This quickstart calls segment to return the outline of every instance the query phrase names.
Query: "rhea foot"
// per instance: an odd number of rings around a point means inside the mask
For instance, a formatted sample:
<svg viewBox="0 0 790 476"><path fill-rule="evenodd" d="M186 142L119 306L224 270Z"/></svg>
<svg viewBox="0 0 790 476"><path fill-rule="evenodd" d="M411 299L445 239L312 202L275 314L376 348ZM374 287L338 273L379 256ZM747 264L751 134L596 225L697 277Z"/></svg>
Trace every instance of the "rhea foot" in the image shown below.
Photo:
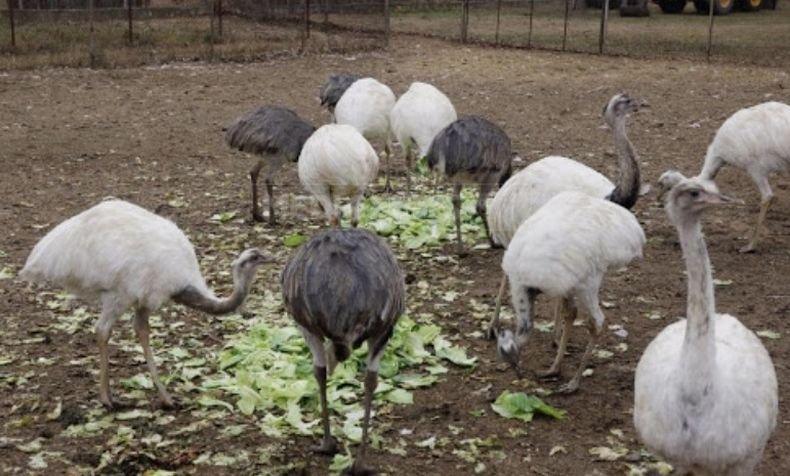
<svg viewBox="0 0 790 476"><path fill-rule="evenodd" d="M337 446L335 441L331 438L325 438L320 445L316 445L311 448L313 452L320 454L327 455L333 455L337 453Z"/></svg>
<svg viewBox="0 0 790 476"><path fill-rule="evenodd" d="M739 253L743 253L744 254L749 253L753 253L756 251L756 247L754 243L751 242L746 245L742 247L739 249Z"/></svg>
<svg viewBox="0 0 790 476"><path fill-rule="evenodd" d="M342 475L347 476L374 476L379 474L376 470L359 465L355 462L353 466L348 467L343 470Z"/></svg>
<svg viewBox="0 0 790 476"><path fill-rule="evenodd" d="M559 393L568 395L574 393L578 390L580 385L578 379L575 378L567 383L559 387L558 392Z"/></svg>

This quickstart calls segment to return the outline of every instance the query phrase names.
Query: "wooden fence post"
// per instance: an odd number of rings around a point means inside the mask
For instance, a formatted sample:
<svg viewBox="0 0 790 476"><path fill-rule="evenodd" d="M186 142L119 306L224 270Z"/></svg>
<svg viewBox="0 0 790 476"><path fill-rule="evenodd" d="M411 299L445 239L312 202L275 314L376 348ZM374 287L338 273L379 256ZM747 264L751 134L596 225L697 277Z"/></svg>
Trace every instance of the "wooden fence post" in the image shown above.
<svg viewBox="0 0 790 476"><path fill-rule="evenodd" d="M10 28L11 36L11 45L14 49L16 46L15 32L14 5L14 0L7 0L9 13Z"/></svg>

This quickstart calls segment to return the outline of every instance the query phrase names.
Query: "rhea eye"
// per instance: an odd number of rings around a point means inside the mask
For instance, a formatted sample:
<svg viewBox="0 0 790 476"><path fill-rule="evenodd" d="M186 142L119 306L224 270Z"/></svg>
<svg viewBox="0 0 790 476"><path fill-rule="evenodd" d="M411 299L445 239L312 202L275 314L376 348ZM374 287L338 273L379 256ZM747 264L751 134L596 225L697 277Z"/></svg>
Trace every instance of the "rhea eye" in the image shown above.
<svg viewBox="0 0 790 476"><path fill-rule="evenodd" d="M693 190L695 191L691 191L690 194L692 198L698 198L700 194L699 191Z"/></svg>

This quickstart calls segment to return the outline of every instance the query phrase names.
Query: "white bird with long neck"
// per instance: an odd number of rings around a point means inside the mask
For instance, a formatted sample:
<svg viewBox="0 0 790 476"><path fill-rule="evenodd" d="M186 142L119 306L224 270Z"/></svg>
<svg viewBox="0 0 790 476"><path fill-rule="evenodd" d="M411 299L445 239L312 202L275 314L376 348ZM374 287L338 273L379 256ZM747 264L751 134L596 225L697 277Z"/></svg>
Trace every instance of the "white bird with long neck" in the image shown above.
<svg viewBox="0 0 790 476"><path fill-rule="evenodd" d="M599 303L599 290L606 272L623 266L642 255L645 235L635 216L624 208L609 201L575 191L567 191L556 195L519 227L503 257L502 267L510 282L513 305L517 315L516 331L496 329L498 355L519 371L521 350L526 346L532 327L532 314L536 297L541 293L556 299L563 299L571 303L573 312L567 313L565 327L553 365L543 376L557 375L567 346L570 326L575 318L575 310L579 308L588 314L590 338L579 367L573 378L559 390L566 393L575 392L580 384L582 373L591 354L603 325L605 317Z"/></svg>
<svg viewBox="0 0 790 476"><path fill-rule="evenodd" d="M258 267L273 259L254 248L245 250L233 264L234 289L229 297L220 300L209 290L201 273L193 247L181 230L172 222L133 204L120 200L110 200L102 202L59 224L36 244L20 274L23 279L38 283L48 282L62 287L79 297L102 303L101 316L96 325L97 342L100 353L100 401L108 408L114 407L109 388L107 345L115 323L129 307L134 309L133 323L155 386L164 405L172 408L174 402L159 379L154 359L149 344L149 315L171 300L210 314L223 314L233 312L245 301Z"/></svg>
<svg viewBox="0 0 790 476"><path fill-rule="evenodd" d="M772 101L739 110L727 119L718 130L707 150L703 166L698 177L703 180L714 180L720 169L726 164L745 170L753 180L761 195L761 203L757 221L748 243L739 250L743 253L755 251L761 229L763 228L767 213L775 198L768 179L771 174L790 174L790 105Z"/></svg>
<svg viewBox="0 0 790 476"><path fill-rule="evenodd" d="M644 100L633 98L625 94L617 94L610 98L603 110L603 117L612 132L619 165L617 179L613 182L593 168L571 159L559 156L549 156L532 163L511 177L495 195L488 214L488 223L494 243L507 247L520 225L557 194L566 191L578 191L594 197L605 198L628 209L636 203L640 192L640 172L637 153L626 132L627 119L629 114L647 106ZM501 301L507 284L506 275L503 274L489 331L491 338L499 319ZM559 332L561 315L558 301L555 311L555 331Z"/></svg>
<svg viewBox="0 0 790 476"><path fill-rule="evenodd" d="M687 318L669 325L648 345L639 362L635 377L634 425L641 441L651 450L675 466L675 474L689 474L727 476L750 476L761 460L765 445L776 424L778 403L776 375L770 356L757 336L732 315L716 313L711 265L700 223L701 213L710 206L732 201L719 193L713 183L695 178L687 179L675 171L662 176L661 182L670 188L665 202L668 216L677 229L686 265L688 287Z"/></svg>

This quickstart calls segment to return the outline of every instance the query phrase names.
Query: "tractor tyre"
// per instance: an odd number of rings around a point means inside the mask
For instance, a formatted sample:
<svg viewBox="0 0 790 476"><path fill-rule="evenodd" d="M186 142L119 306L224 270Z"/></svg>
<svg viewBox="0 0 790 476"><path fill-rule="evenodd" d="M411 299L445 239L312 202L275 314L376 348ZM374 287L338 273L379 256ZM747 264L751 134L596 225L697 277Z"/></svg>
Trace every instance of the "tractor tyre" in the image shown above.
<svg viewBox="0 0 790 476"><path fill-rule="evenodd" d="M733 10L736 0L714 0L714 15L727 15ZM708 0L695 0L694 2L697 13L703 15L709 14L709 5Z"/></svg>
<svg viewBox="0 0 790 476"><path fill-rule="evenodd" d="M636 4L632 4L628 5L624 4L620 6L619 12L621 17L646 17L650 15L646 2L637 2Z"/></svg>
<svg viewBox="0 0 790 476"><path fill-rule="evenodd" d="M658 2L659 6L663 13L668 14L677 14L682 13L685 8L686 4L686 0L659 0Z"/></svg>
<svg viewBox="0 0 790 476"><path fill-rule="evenodd" d="M738 4L741 10L745 12L750 12L759 11L763 6L765 0L739 0Z"/></svg>
<svg viewBox="0 0 790 476"><path fill-rule="evenodd" d="M585 4L587 8L600 9L603 7L603 0L585 0ZM618 9L621 5L621 0L609 0L609 9L611 10Z"/></svg>

